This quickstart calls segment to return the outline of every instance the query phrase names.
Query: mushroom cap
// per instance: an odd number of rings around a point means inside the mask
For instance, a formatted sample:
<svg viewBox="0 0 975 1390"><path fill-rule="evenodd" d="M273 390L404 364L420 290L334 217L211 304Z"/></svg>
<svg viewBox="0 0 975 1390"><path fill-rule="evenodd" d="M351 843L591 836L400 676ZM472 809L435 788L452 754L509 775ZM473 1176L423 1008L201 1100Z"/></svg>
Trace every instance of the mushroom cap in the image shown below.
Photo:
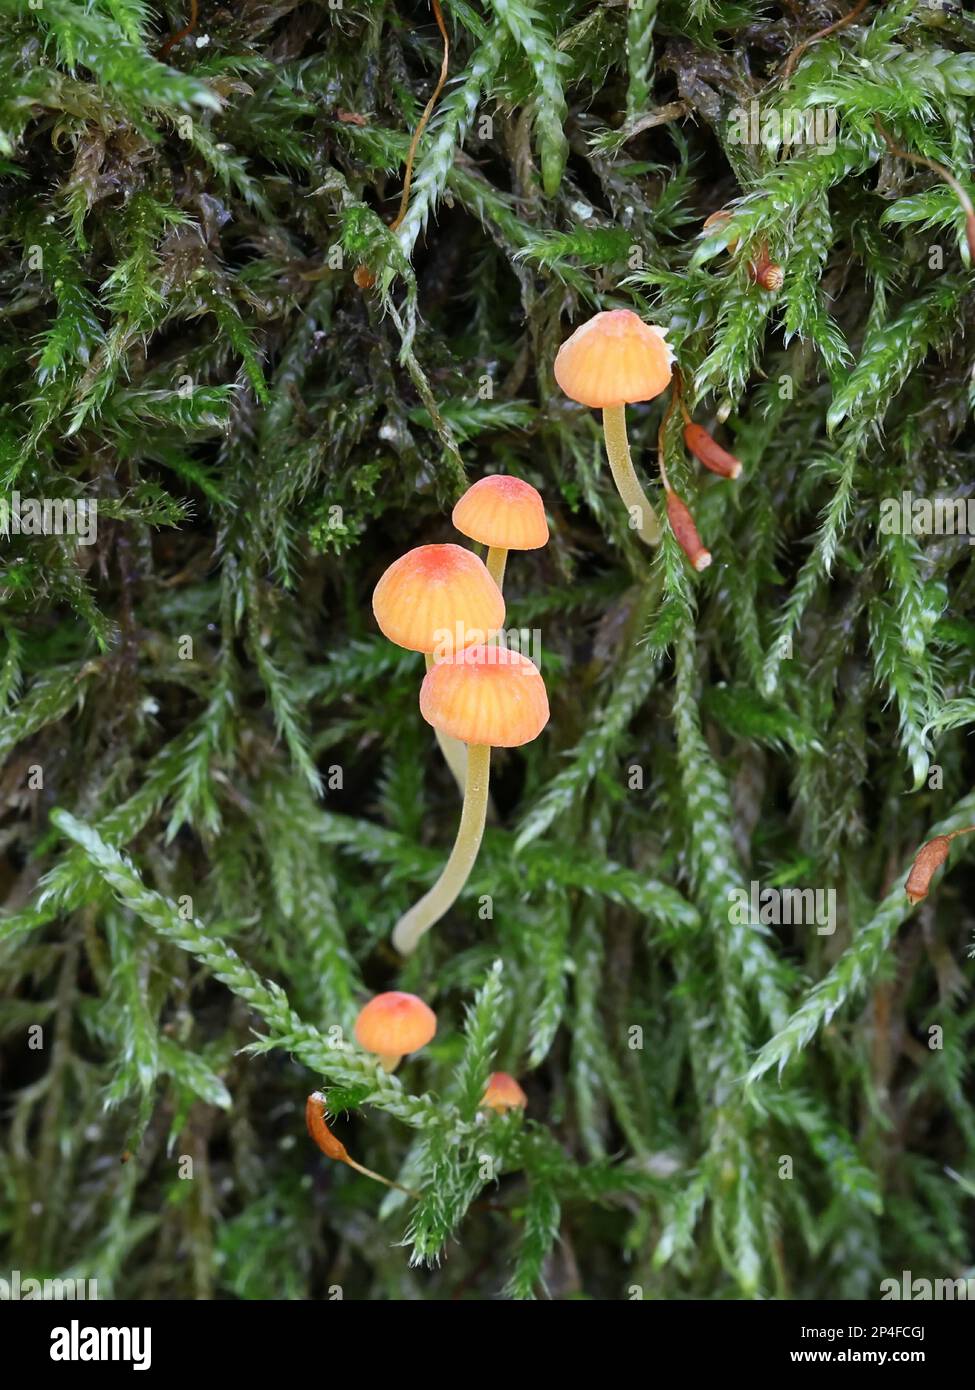
<svg viewBox="0 0 975 1390"><path fill-rule="evenodd" d="M481 1107L491 1108L498 1113L504 1113L513 1108L524 1108L527 1104L527 1096L515 1078L504 1072L494 1072L489 1078L488 1083L480 1103Z"/></svg>
<svg viewBox="0 0 975 1390"><path fill-rule="evenodd" d="M544 546L550 538L542 498L533 486L513 476L497 474L485 477L476 482L459 500L453 510L452 519L455 528L473 540L491 547L518 550L531 550Z"/></svg>
<svg viewBox="0 0 975 1390"><path fill-rule="evenodd" d="M535 665L519 653L502 646L479 645L455 652L436 664L427 673L420 689L420 709L424 719L440 731L469 744L497 747L517 747L535 739L548 722L549 708L544 682Z"/></svg>
<svg viewBox="0 0 975 1390"><path fill-rule="evenodd" d="M357 1017L354 1029L356 1039L365 1050L375 1053L399 1056L414 1052L426 1045L434 1037L437 1027L436 1015L421 999L410 993L392 991L377 995L364 1006Z"/></svg>
<svg viewBox="0 0 975 1390"><path fill-rule="evenodd" d="M592 408L604 408L653 399L665 389L671 380L674 355L662 328L646 324L633 311L623 309L599 313L581 326L563 343L555 359L554 372L557 383L570 398Z"/></svg>
<svg viewBox="0 0 975 1390"><path fill-rule="evenodd" d="M706 235L719 230L734 217L731 210L723 208L713 212L704 220L701 234ZM729 254L733 254L738 246L739 240L736 236L726 244L726 249Z"/></svg>
<svg viewBox="0 0 975 1390"><path fill-rule="evenodd" d="M428 654L457 642L462 646L484 641L487 633L502 628L506 612L503 595L482 561L470 551L453 543L417 546L395 561L382 575L373 593L373 612L383 634L396 645Z"/></svg>

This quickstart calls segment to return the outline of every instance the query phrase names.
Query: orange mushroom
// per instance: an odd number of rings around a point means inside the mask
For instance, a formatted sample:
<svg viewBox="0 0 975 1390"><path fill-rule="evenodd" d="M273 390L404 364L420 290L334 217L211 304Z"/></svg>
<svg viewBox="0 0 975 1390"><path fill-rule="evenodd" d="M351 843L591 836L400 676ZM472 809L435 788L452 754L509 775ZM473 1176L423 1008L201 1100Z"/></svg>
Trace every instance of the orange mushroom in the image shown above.
<svg viewBox="0 0 975 1390"><path fill-rule="evenodd" d="M549 710L544 683L534 663L517 651L501 646L480 646L467 649L437 664L425 677L420 694L420 711L426 721L470 745L484 745L488 747L517 747L535 739L548 722Z"/></svg>
<svg viewBox="0 0 975 1390"><path fill-rule="evenodd" d="M646 324L631 310L621 309L599 313L578 328L560 347L554 366L555 379L567 396L591 408L606 409L653 399L664 391L671 381L673 354L662 328Z"/></svg>
<svg viewBox="0 0 975 1390"><path fill-rule="evenodd" d="M605 442L614 482L640 538L648 545L659 545L661 534L659 520L634 471L626 433L625 405L650 400L661 394L671 381L674 356L662 328L644 323L634 312L624 309L598 313L573 333L560 347L554 366L555 379L567 396L589 407L602 410Z"/></svg>
<svg viewBox="0 0 975 1390"><path fill-rule="evenodd" d="M704 235L715 234L721 230L733 217L733 213L727 209L719 209L708 216L704 221L702 231ZM733 237L725 246L729 254L734 254L739 244L738 237Z"/></svg>
<svg viewBox="0 0 975 1390"><path fill-rule="evenodd" d="M505 1072L496 1072L491 1074L480 1104L482 1108L489 1108L500 1114L504 1114L512 1109L523 1108L527 1105L527 1096L515 1078Z"/></svg>
<svg viewBox="0 0 975 1390"><path fill-rule="evenodd" d="M776 292L781 289L784 282L784 268L771 260L767 241L763 239L759 244L756 258L748 263L748 272L751 279L762 288L770 292Z"/></svg>
<svg viewBox="0 0 975 1390"><path fill-rule="evenodd" d="M448 911L465 885L475 861L483 835L488 797L491 747L518 747L536 738L549 720L549 707L543 679L531 660L503 646L479 646L458 650L428 670L420 691L420 710L424 718L439 731L468 745L465 796L458 833L446 866L432 889L399 920L393 934L393 944L403 956L411 955L422 936Z"/></svg>
<svg viewBox="0 0 975 1390"><path fill-rule="evenodd" d="M542 498L536 489L519 478L499 474L480 479L463 495L454 508L452 516L453 526L463 534L488 547L487 569L498 585L502 586L508 549L531 550L543 547L550 538Z"/></svg>
<svg viewBox="0 0 975 1390"><path fill-rule="evenodd" d="M365 1050L376 1054L386 1072L394 1071L403 1056L420 1050L435 1036L437 1025L436 1015L423 1001L413 994L397 991L378 994L364 1006L357 1017L354 1029L355 1038Z"/></svg>
<svg viewBox="0 0 975 1390"><path fill-rule="evenodd" d="M428 654L457 645L466 646L484 642L488 633L503 627L505 612L503 596L481 560L469 551L452 543L419 546L396 560L382 575L373 593L373 610L377 623L387 638L401 647Z"/></svg>

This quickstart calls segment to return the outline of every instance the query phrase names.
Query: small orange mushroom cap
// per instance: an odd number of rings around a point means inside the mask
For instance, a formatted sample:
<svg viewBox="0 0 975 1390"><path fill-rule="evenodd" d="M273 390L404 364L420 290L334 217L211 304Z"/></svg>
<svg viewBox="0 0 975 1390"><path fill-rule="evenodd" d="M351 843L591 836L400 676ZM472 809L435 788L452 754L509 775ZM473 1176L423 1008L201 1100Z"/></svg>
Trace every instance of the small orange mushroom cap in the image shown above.
<svg viewBox="0 0 975 1390"><path fill-rule="evenodd" d="M416 1051L425 1046L435 1035L437 1027L436 1015L421 999L410 993L392 991L377 995L364 1006L357 1017L354 1029L356 1039L366 1051L386 1056L402 1056Z"/></svg>
<svg viewBox="0 0 975 1390"><path fill-rule="evenodd" d="M704 221L703 226L703 230L707 232L714 228L720 227L731 219L732 213L727 209L722 208L715 211L708 215Z"/></svg>
<svg viewBox="0 0 975 1390"><path fill-rule="evenodd" d="M497 747L517 747L535 739L548 722L549 708L544 682L536 667L529 659L506 647L477 645L451 654L428 671L420 688L420 709L424 719L440 731L469 744Z"/></svg>
<svg viewBox="0 0 975 1390"><path fill-rule="evenodd" d="M534 487L520 479L509 475L492 475L479 480L463 495L454 508L452 516L453 525L463 534L480 543L491 547L518 550L531 550L544 546L550 537L541 496Z"/></svg>
<svg viewBox="0 0 975 1390"><path fill-rule="evenodd" d="M708 216L703 223L702 234L706 235L720 230L727 223L732 220L733 214L729 209L719 209ZM725 247L729 254L734 254L739 242L739 238L732 238Z"/></svg>
<svg viewBox="0 0 975 1390"><path fill-rule="evenodd" d="M557 383L570 398L592 408L600 409L653 399L664 391L672 377L673 352L666 340L664 329L644 323L633 311L622 309L598 313L574 332L562 345L556 357L554 371Z"/></svg>
<svg viewBox="0 0 975 1390"><path fill-rule="evenodd" d="M396 645L429 654L458 638L460 646L484 641L486 634L503 626L505 615L504 597L482 561L470 551L453 543L418 546L394 562L381 577L373 593L373 612L384 635Z"/></svg>
<svg viewBox="0 0 975 1390"><path fill-rule="evenodd" d="M507 1073L496 1072L491 1074L485 1091L480 1103L482 1107L493 1109L498 1113L505 1113L512 1108L524 1108L527 1104L527 1096L517 1081Z"/></svg>

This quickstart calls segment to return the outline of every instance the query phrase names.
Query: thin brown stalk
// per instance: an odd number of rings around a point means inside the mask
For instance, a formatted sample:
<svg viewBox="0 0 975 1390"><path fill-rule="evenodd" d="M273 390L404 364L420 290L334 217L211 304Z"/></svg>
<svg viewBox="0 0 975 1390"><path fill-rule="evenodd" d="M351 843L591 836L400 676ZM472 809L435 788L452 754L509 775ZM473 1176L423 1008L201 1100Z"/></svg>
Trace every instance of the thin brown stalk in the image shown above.
<svg viewBox="0 0 975 1390"><path fill-rule="evenodd" d="M787 83L803 53L814 43L844 29L854 22L865 9L869 0L859 0L853 9L838 20L818 31L794 47L788 56L782 70L782 83Z"/></svg>

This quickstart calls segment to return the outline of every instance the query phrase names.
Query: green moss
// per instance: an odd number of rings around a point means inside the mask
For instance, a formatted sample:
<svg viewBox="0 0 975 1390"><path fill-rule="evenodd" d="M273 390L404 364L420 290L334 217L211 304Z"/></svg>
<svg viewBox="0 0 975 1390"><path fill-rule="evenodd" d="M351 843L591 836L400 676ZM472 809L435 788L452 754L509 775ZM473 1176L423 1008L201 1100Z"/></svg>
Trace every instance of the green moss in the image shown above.
<svg viewBox="0 0 975 1390"><path fill-rule="evenodd" d="M127 0L0 0L0 496L98 501L97 537L12 535L2 539L0 1042L4 1080L0 1262L27 1273L71 1271L122 1297L420 1298L828 1297L875 1298L890 1272L953 1277L972 1265L971 876L964 839L928 903L911 910L902 878L921 840L971 823L975 571L967 536L885 534L883 499L971 493L973 284L961 204L931 169L892 154L886 141L969 179L975 111L975 28L967 15L894 0L806 50L785 83L785 55L843 7L509 0L447 4L451 80L419 145L407 216L392 229L411 132L437 80L442 48L427 2L206 8L194 32L163 51L187 16ZM464 485L494 469L523 475L544 493L553 540L508 562L509 621L539 630L553 720L535 744L495 757L494 805L478 866L457 905L402 969L388 943L395 920L437 877L457 824L459 797L416 706L423 661L377 635L369 597L384 567L411 545L455 539L448 514ZM597 420L556 391L551 363L567 331L595 309L622 305L670 329L693 414L743 460L733 484L691 466L675 415L665 436L667 470L691 506L715 564L695 576L669 532L656 552L634 539L604 463ZM359 1004L383 988L414 989L438 1011L438 1038L390 1078L348 1041ZM729 906L754 883L836 891L835 933L800 924L740 925ZM304 1132L304 1097L319 1087L353 1157L422 1194L418 1204L322 1157ZM653 494L660 402L628 411L634 461ZM477 1105L491 1069L520 1077L528 1115L484 1118ZM829 143L780 142L792 110L827 114ZM748 267L764 246L786 274L777 294L758 289ZM757 145L736 142L736 108L757 101L767 122ZM701 221L725 205L733 220L702 239Z"/></svg>

